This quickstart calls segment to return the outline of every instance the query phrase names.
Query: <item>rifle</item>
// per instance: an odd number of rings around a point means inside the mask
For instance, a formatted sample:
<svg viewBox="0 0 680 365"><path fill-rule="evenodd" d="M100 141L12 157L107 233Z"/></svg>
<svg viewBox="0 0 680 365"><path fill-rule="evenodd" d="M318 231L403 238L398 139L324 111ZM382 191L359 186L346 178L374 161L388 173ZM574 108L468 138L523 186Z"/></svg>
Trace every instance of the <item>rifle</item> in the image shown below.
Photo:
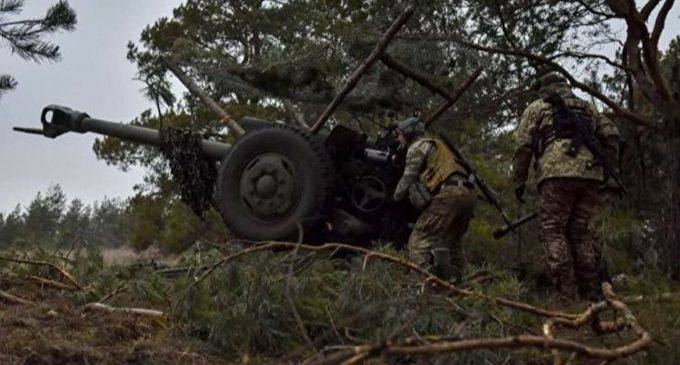
<svg viewBox="0 0 680 365"><path fill-rule="evenodd" d="M602 146L600 141L597 137L591 124L569 108L561 96L557 93L552 93L543 99L557 109L555 114L561 114L567 117L571 121L577 134L576 138L573 138L568 150L567 154L572 157L576 156L580 148L584 146L592 153L596 161L602 168L606 180L611 179L616 183L623 193L627 192L619 176L614 168L604 154Z"/></svg>
<svg viewBox="0 0 680 365"><path fill-rule="evenodd" d="M499 239L503 237L511 231L538 217L538 211L533 213L529 214L520 218L513 222L505 223L502 227L498 229L493 232L493 236L495 239Z"/></svg>
<svg viewBox="0 0 680 365"><path fill-rule="evenodd" d="M473 179L474 184L478 187L487 201L493 206L494 206L499 213L506 227L512 227L508 230L513 230L515 227L506 214L503 207L502 203L497 199L496 195L477 174L476 170L474 168L467 160L456 146L448 135L443 132L439 132L439 135L447 146L453 153L457 161Z"/></svg>
<svg viewBox="0 0 680 365"><path fill-rule="evenodd" d="M579 115L571 110L566 104L561 96L557 93L552 93L543 99L557 109L555 113L564 115L572 122L577 135L572 141L567 152L569 156L575 157L582 146L584 146L592 153L597 162L602 168L606 179L612 179L620 188L625 194L625 189L617 173L605 156L601 144L594 131L592 125L585 120ZM494 238L499 239L503 237L508 233L518 227L538 217L538 213L536 212L517 219L513 222L507 222L500 228L493 232Z"/></svg>

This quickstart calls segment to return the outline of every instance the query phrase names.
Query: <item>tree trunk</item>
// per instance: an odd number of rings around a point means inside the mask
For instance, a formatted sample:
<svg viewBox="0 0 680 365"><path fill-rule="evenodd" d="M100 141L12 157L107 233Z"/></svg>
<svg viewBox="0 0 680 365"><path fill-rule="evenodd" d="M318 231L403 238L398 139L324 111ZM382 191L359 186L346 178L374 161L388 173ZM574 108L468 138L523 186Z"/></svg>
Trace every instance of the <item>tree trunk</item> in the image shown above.
<svg viewBox="0 0 680 365"><path fill-rule="evenodd" d="M680 280L680 61L676 61L673 69L671 82L672 100L665 122L666 150L668 181L668 201L665 214L665 235L664 239L666 248L668 253L668 264L671 275L675 280Z"/></svg>
<svg viewBox="0 0 680 365"><path fill-rule="evenodd" d="M666 248L668 253L668 263L670 272L674 279L680 280L680 127L680 116L676 111L673 120L667 120L666 137L666 156L668 164L668 201L665 214L665 235L664 239Z"/></svg>

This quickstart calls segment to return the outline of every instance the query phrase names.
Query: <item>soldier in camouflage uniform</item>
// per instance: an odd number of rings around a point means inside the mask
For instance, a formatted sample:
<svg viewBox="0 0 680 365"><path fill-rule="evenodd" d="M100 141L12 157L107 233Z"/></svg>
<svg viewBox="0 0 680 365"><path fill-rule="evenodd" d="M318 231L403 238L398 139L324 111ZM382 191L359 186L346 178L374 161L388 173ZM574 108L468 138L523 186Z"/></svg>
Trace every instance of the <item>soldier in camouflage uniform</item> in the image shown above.
<svg viewBox="0 0 680 365"><path fill-rule="evenodd" d="M537 79L533 87L543 97L530 104L524 112L514 135L516 146L513 170L516 196L521 202L531 162L533 157L540 200L540 222L550 284L566 297L573 298L578 294L585 298L592 299L597 295L599 288L598 267L600 255L598 240L593 229L593 218L601 207L602 199L599 191L604 181L602 167L596 163L593 155L584 145L571 155L567 153L576 134L574 130L570 130L554 113L554 107L543 99L557 92L571 111L580 115L582 120L590 123L605 152L605 157L612 161L617 154L619 135L617 128L611 121L597 112L594 107L574 95L564 78L557 73L551 72Z"/></svg>
<svg viewBox="0 0 680 365"><path fill-rule="evenodd" d="M410 118L397 124L398 138L402 148L408 148L406 156L405 170L394 193L394 200L399 201L408 196L411 203L422 211L409 238L408 247L410 259L431 272L445 279L460 279L464 263L462 241L473 213L476 202L476 195L465 171L457 162L453 154L441 139L426 135L424 123L418 118Z"/></svg>

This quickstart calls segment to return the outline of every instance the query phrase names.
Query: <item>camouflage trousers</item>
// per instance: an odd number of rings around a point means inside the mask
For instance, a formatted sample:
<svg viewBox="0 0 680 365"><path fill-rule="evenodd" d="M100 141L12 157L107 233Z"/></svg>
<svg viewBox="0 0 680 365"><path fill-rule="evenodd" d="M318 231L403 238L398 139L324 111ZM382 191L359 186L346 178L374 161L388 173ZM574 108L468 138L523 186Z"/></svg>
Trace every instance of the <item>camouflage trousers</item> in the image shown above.
<svg viewBox="0 0 680 365"><path fill-rule="evenodd" d="M425 269L448 279L452 276L460 279L465 261L463 253L462 241L474 212L474 208L476 204L476 196L473 191L467 188L458 186L447 186L442 188L425 210L420 215L409 238L408 249L410 259ZM448 261L450 272L436 272L435 261L443 258Z"/></svg>
<svg viewBox="0 0 680 365"><path fill-rule="evenodd" d="M542 241L544 246L549 279L552 286L559 292L569 297L575 298L578 290L583 297L588 297L598 292L599 280L599 265L600 251L597 237L593 229L593 219L602 206L602 199L598 190L600 182L593 180L570 178L554 178L543 181L540 186L540 217L542 232Z"/></svg>

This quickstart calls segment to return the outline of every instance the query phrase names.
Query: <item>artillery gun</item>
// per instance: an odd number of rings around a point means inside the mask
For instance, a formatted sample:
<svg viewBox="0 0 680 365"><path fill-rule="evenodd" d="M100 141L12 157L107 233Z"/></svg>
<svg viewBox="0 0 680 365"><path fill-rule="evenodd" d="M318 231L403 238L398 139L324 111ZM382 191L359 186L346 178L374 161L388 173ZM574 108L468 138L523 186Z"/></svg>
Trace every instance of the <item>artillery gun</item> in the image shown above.
<svg viewBox="0 0 680 365"><path fill-rule="evenodd" d="M207 159L212 161L217 173L213 200L224 221L236 237L257 240L279 240L295 238L303 226L306 241L323 240L339 240L347 242L357 242L375 239L387 239L397 242L404 242L410 232L407 224L415 215L411 207L391 201L391 196L402 169L397 161L397 149L390 130L383 130L377 138L370 138L366 135L341 125L335 127L328 133L314 134L306 130L278 123L263 121L245 117L240 123L247 132L232 145L204 139L199 143L200 153ZM163 144L160 130L95 119L84 113L66 107L51 105L44 108L41 115L42 128L13 128L18 131L54 138L66 133L92 133L114 137L127 141L159 147Z"/></svg>
<svg viewBox="0 0 680 365"><path fill-rule="evenodd" d="M375 139L339 124L326 133L321 131L333 112L363 76L377 61L411 79L444 98L445 102L424 120L428 125L453 105L481 74L480 67L453 93L434 84L425 76L394 59L386 53L387 46L412 15L415 9L409 5L382 36L373 50L352 74L346 84L309 130L247 117L237 123L188 77L173 60L165 60L166 65L189 90L197 96L239 134L246 132L232 145L204 139L194 146L217 172L214 186L211 190L214 204L219 210L224 221L235 236L259 241L290 239L304 234L305 241L338 240L350 243L368 242L377 239L389 240L399 246L404 244L411 230L409 223L415 220L417 213L410 204L394 202L391 198L403 170L403 158L391 128L383 129ZM174 146L164 146L160 130L103 121L66 107L51 105L43 110L41 117L42 129L18 128L14 130L55 138L67 132L85 133L90 132L172 150Z"/></svg>

